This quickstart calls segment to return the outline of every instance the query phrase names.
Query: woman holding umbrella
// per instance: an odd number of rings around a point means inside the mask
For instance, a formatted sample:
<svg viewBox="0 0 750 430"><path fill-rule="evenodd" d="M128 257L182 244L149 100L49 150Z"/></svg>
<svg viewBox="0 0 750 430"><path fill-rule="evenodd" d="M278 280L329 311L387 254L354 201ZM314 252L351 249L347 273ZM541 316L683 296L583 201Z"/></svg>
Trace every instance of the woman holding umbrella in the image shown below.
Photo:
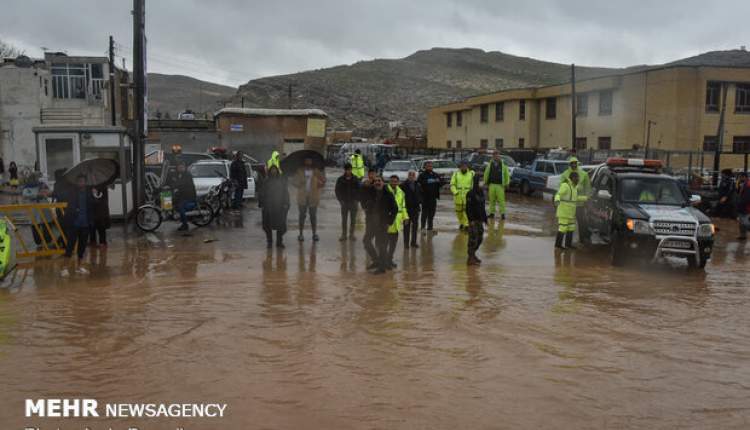
<svg viewBox="0 0 750 430"><path fill-rule="evenodd" d="M317 209L326 180L322 170L325 165L325 160L318 152L310 150L300 150L291 154L281 162L281 170L292 178L292 185L297 188L297 202L299 210L299 234L298 238L300 242L304 241L303 231L306 217L309 212L314 242L320 241L317 232Z"/></svg>

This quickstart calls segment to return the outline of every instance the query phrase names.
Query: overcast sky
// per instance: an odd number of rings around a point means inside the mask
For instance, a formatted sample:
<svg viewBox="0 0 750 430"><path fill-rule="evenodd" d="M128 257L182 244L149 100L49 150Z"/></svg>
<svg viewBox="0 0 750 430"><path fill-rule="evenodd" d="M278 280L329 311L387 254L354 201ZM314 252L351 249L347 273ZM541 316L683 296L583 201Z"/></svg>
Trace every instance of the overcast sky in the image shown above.
<svg viewBox="0 0 750 430"><path fill-rule="evenodd" d="M238 0L146 0L149 72L185 74L206 80L235 86L254 78L333 66L377 58L400 58L419 50L434 47L471 47L558 62L597 66L623 66L661 63L716 49L737 49L741 45L750 45L748 26L750 0L737 0L712 2L687 0L675 1L610 0L574 1L555 0L523 1L481 0L340 0L274 1ZM0 7L0 39L18 46L31 56L42 56L41 47L81 55L105 55L107 48L107 38L112 33L119 44L118 56L126 57L127 67L131 68L132 34L131 0L2 0Z"/></svg>

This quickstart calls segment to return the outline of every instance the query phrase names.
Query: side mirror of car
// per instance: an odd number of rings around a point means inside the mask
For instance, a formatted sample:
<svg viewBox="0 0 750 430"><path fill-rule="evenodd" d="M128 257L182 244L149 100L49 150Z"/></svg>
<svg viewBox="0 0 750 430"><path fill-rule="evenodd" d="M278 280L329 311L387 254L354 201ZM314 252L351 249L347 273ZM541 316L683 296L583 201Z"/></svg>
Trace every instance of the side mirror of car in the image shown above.
<svg viewBox="0 0 750 430"><path fill-rule="evenodd" d="M689 201L691 205L695 205L700 203L702 200L701 196L693 194L692 196L691 194Z"/></svg>
<svg viewBox="0 0 750 430"><path fill-rule="evenodd" d="M609 190L603 189L602 189L597 192L597 197L600 199L607 200L611 200L612 196Z"/></svg>

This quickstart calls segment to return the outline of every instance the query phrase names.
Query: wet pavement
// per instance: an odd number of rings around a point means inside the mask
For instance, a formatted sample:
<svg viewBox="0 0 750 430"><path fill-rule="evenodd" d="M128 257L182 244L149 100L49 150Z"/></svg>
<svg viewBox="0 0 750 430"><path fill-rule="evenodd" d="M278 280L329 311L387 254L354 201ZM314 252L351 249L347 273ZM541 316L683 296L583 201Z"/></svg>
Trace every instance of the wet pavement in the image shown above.
<svg viewBox="0 0 750 430"><path fill-rule="evenodd" d="M82 429L83 423L94 429L137 424L140 428L239 429L341 428L346 429L437 428L452 429L601 428L748 428L750 422L749 262L750 246L736 243L734 225L721 221L717 248L705 271L689 271L681 260L646 266L610 267L605 250L597 248L554 254L552 210L548 202L511 195L508 221L491 225L479 253L485 264L478 268L465 266L467 237L457 232L449 198L441 201L435 237L420 237L420 249L397 250L397 271L379 276L366 274L361 225L355 242L339 242L338 204L327 198L319 211L321 243L296 242L296 208L291 209L285 250L266 250L258 210L253 203L239 215L227 215L220 224L179 236L170 223L148 237L113 228L110 248L89 252L90 275L61 279L59 259L43 260L18 271L0 292L0 419L2 430L34 424L41 428ZM43 397L84 397L106 402L220 402L228 404L226 418L178 420L30 420L23 417L23 399Z"/></svg>

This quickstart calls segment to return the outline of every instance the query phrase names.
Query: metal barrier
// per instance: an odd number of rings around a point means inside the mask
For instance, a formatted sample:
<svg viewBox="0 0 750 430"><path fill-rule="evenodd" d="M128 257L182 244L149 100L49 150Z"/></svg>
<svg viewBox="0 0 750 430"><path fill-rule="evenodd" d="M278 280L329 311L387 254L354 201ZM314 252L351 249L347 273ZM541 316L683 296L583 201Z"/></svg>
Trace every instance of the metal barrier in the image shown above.
<svg viewBox="0 0 750 430"><path fill-rule="evenodd" d="M68 203L33 203L26 204L0 205L0 215L5 216L12 224L11 228L17 241L22 248L16 252L16 258L24 258L60 255L64 253L67 242L67 238L58 218L57 211L63 214ZM37 236L40 243L34 248L28 247L22 231L17 228L18 225L30 225Z"/></svg>

